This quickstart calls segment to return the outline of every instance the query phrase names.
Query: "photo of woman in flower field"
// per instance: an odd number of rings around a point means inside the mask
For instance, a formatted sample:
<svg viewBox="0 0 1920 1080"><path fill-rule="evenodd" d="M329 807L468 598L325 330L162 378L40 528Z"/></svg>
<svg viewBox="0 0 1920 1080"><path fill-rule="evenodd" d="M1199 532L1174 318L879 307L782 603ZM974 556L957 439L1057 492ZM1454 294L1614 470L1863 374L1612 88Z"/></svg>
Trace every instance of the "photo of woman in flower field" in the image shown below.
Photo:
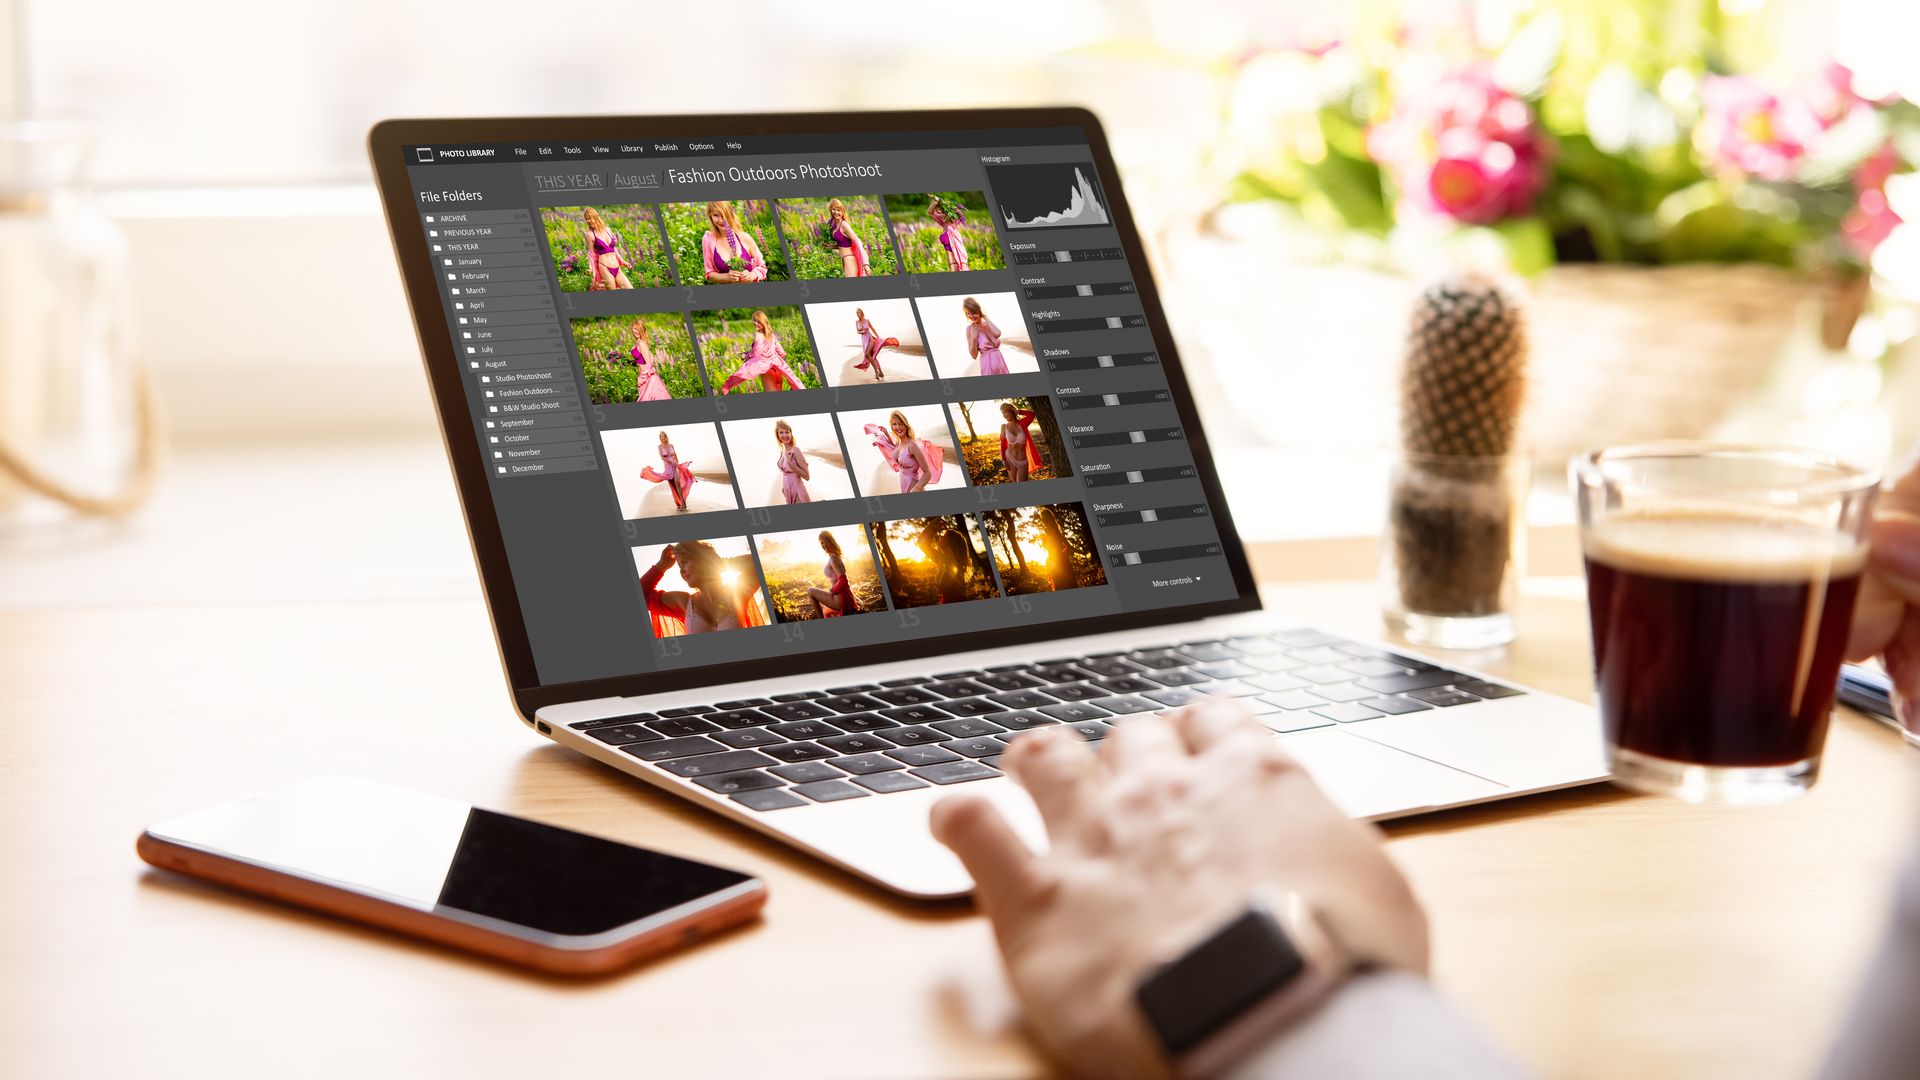
<svg viewBox="0 0 1920 1080"><path fill-rule="evenodd" d="M707 392L684 319L677 312L570 320L570 327L592 402L599 405L703 397Z"/></svg>
<svg viewBox="0 0 1920 1080"><path fill-rule="evenodd" d="M790 276L787 259L775 228L772 204L765 199L665 205L662 210L668 244L683 285L787 281Z"/></svg>
<svg viewBox="0 0 1920 1080"><path fill-rule="evenodd" d="M632 550L655 639L769 625L769 619L760 576L748 538L742 536L680 542L659 547L639 547Z"/></svg>
<svg viewBox="0 0 1920 1080"><path fill-rule="evenodd" d="M897 274L899 266L887 237L879 199L871 195L828 198L782 199L777 202L778 221L791 253L794 277L801 279L846 278Z"/></svg>
<svg viewBox="0 0 1920 1080"><path fill-rule="evenodd" d="M1060 504L985 511L978 515L985 528L1007 595L1065 590L1106 584L1107 579L1081 503Z"/></svg>
<svg viewBox="0 0 1920 1080"><path fill-rule="evenodd" d="M654 207L645 205L547 207L540 211L546 242L562 292L577 292L665 287L675 284Z"/></svg>
<svg viewBox="0 0 1920 1080"><path fill-rule="evenodd" d="M778 306L761 309L739 308L691 312L693 331L703 363L717 395L793 389L817 389L825 386L800 307Z"/></svg>
<svg viewBox="0 0 1920 1080"><path fill-rule="evenodd" d="M1070 475L1063 435L1048 397L1040 396L1030 398L1020 397L953 403L961 450L969 476L975 485L1024 482Z"/></svg>
<svg viewBox="0 0 1920 1080"><path fill-rule="evenodd" d="M882 572L895 608L937 605L1000 596L988 551L974 522L967 515L957 515L893 520L873 525L873 534L880 553Z"/></svg>
<svg viewBox="0 0 1920 1080"><path fill-rule="evenodd" d="M1007 265L999 246L984 194L978 191L888 195L883 202L907 273L928 273L1004 269Z"/></svg>
<svg viewBox="0 0 1920 1080"><path fill-rule="evenodd" d="M757 535L755 540L775 619L782 623L841 617L886 610L887 605L865 527L857 523L826 528Z"/></svg>

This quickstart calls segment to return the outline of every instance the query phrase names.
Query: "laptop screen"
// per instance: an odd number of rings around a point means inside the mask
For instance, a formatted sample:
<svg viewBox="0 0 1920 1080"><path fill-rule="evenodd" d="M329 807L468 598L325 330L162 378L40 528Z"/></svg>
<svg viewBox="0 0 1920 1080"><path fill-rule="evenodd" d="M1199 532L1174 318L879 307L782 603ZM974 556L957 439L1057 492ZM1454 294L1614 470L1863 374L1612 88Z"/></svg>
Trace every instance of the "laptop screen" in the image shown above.
<svg viewBox="0 0 1920 1080"><path fill-rule="evenodd" d="M1111 214L1116 187L1078 128L405 145L408 176L540 683L568 683L812 653L846 664L874 646L994 633L1009 626L1073 622L1085 633L1113 615L1222 603L1239 594L1140 296L1145 271L1128 260Z"/></svg>

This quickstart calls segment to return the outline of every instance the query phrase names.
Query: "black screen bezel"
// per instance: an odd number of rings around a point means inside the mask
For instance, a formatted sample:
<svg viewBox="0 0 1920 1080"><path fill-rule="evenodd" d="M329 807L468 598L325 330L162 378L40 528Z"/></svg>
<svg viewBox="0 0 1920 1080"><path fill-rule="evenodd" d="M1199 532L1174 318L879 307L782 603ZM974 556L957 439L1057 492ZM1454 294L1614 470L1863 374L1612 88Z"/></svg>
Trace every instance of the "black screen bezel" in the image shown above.
<svg viewBox="0 0 1920 1080"><path fill-rule="evenodd" d="M1084 137L1101 177L1122 247L1231 570L1238 595L1230 599L1102 616L1102 633L1260 609L1260 601L1248 559L1229 511L1103 127L1091 111L1068 106L1006 109L528 118L408 119L382 121L369 132L368 148L439 420L512 696L524 721L546 704L619 696L628 697L834 668L919 658L1054 639L1089 632L1071 620L818 652L778 653L750 660L563 683L541 683L484 465L414 197L403 148L420 144L627 139L637 141L802 134L890 133L1072 127Z"/></svg>

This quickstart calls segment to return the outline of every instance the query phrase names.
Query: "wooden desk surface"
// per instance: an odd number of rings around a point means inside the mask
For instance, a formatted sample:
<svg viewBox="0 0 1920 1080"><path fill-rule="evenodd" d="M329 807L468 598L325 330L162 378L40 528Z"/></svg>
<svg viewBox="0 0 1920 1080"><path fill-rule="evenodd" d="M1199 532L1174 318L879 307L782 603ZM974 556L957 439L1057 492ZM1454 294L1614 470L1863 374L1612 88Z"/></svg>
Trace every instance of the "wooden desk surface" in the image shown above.
<svg viewBox="0 0 1920 1080"><path fill-rule="evenodd" d="M477 598L364 603L49 609L0 612L0 1044L0 1076L513 1075L583 1074L884 1077L1029 1075L1039 1067L1010 1025L983 924L966 905L904 903L538 739L511 718ZM1843 714L1833 729L1825 778L1813 796L1788 807L1737 812L1690 807L1593 788L1438 815L1391 827L1392 850L1427 901L1436 927L1437 981L1544 1076L1807 1077L1882 917L1890 874L1914 831L1920 762L1886 728ZM144 869L133 838L151 820L329 771L361 774L743 868L768 878L773 895L763 923L629 975L583 984L553 981ZM1481 666L1579 698L1589 693L1578 582L1541 578L1529 584L1522 643ZM1276 586L1271 599L1337 629L1376 634L1372 587L1355 582Z"/></svg>

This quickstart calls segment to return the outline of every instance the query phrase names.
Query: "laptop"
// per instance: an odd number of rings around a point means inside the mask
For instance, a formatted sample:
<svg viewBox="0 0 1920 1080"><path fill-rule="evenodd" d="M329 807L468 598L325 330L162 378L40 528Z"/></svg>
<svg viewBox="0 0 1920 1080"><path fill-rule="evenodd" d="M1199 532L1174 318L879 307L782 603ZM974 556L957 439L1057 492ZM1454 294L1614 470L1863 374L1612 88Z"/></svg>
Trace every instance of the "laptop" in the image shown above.
<svg viewBox="0 0 1920 1080"><path fill-rule="evenodd" d="M1592 709L1403 649L1341 637L1263 609L1101 125L1087 110L1051 108L913 112L388 121L372 129L369 148L514 703L537 734L904 895L936 899L969 892L971 880L926 828L930 806L956 787L992 798L1036 848L1045 838L1030 801L997 767L1006 745L1034 727L1066 725L1095 743L1130 718L1222 694L1244 701L1352 816L1379 819L1587 783L1605 777Z"/></svg>

